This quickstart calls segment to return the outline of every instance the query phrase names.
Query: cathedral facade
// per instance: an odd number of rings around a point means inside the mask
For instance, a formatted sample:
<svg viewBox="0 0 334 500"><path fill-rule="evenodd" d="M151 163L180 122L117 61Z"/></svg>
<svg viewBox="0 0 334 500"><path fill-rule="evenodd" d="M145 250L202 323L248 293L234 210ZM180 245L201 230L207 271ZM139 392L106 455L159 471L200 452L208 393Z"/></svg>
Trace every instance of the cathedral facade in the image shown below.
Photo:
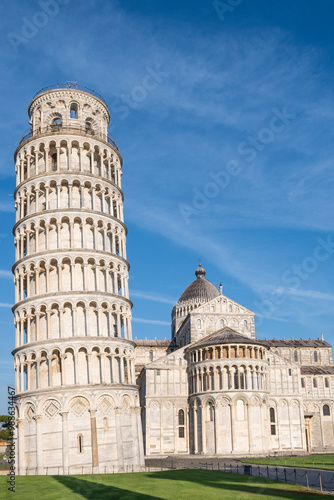
<svg viewBox="0 0 334 500"><path fill-rule="evenodd" d="M270 340L255 338L254 313L224 295L222 290L206 279L201 264L196 271L196 279L186 288L172 311L171 340L132 339L130 296L128 286L129 265L126 256L126 228L123 215L122 158L115 141L107 132L110 116L108 108L102 97L90 90L69 82L41 90L32 100L28 109L30 129L22 138L14 154L17 180L15 192L16 222L13 231L16 251L13 269L15 285L15 347L13 351L16 389L17 469L18 474L60 474L94 472L141 471L144 467L144 457L199 454L209 456L241 456L334 451L333 415L334 370L330 345L323 340Z"/></svg>
<svg viewBox="0 0 334 500"><path fill-rule="evenodd" d="M254 313L227 297L206 278L204 269L200 266L196 271L196 279L186 288L172 311L172 341L147 341L136 340L136 364L140 388L145 452L146 456L182 454L195 454L229 456L253 456L295 454L334 451L334 421L333 412L334 370L331 347L323 338L316 340L259 339L255 337Z"/></svg>

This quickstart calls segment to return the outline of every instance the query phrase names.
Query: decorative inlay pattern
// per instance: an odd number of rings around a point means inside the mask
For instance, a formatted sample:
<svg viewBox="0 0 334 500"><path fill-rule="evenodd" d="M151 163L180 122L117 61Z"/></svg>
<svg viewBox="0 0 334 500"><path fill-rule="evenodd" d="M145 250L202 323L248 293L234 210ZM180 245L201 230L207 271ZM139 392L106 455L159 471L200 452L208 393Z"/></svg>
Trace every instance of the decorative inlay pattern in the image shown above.
<svg viewBox="0 0 334 500"><path fill-rule="evenodd" d="M88 409L89 405L89 404L86 399L81 397L78 397L74 399L71 405L71 410L78 416L82 415L85 410Z"/></svg>
<svg viewBox="0 0 334 500"><path fill-rule="evenodd" d="M58 414L60 409L60 405L58 401L54 400L50 400L46 402L43 409L45 414L51 419L57 414Z"/></svg>
<svg viewBox="0 0 334 500"><path fill-rule="evenodd" d="M99 402L97 406L98 408L102 413L107 414L114 406L113 399L107 396L104 396Z"/></svg>

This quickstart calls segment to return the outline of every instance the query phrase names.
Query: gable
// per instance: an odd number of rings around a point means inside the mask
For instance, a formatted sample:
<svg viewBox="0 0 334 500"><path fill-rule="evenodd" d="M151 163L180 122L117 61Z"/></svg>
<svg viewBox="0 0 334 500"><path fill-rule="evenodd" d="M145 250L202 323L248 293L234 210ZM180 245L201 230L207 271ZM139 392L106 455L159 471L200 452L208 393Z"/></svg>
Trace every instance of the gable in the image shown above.
<svg viewBox="0 0 334 500"><path fill-rule="evenodd" d="M200 313L211 313L241 314L251 315L255 315L253 312L235 301L234 301L223 295L222 295L209 301L199 306L188 314L193 315ZM212 310L212 306L216 307Z"/></svg>

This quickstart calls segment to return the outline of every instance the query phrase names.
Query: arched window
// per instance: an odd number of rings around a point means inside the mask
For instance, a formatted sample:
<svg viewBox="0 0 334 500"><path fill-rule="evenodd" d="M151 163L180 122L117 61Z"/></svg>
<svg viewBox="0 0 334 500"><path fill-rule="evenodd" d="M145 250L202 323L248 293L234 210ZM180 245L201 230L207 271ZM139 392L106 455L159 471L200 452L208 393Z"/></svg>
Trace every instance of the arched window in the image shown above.
<svg viewBox="0 0 334 500"><path fill-rule="evenodd" d="M297 362L298 362L298 351L294 351L294 361Z"/></svg>
<svg viewBox="0 0 334 500"><path fill-rule="evenodd" d="M244 389L245 387L245 376L244 372L240 371L240 389Z"/></svg>
<svg viewBox="0 0 334 500"><path fill-rule="evenodd" d="M149 353L149 361L152 362L153 360L153 350L150 350Z"/></svg>
<svg viewBox="0 0 334 500"><path fill-rule="evenodd" d="M325 404L323 407L323 416L330 416L330 409L329 405Z"/></svg>
<svg viewBox="0 0 334 500"><path fill-rule="evenodd" d="M220 328L224 328L225 324L224 326L224 321L222 318L220 321Z"/></svg>
<svg viewBox="0 0 334 500"><path fill-rule="evenodd" d="M215 305L213 304L211 304L211 312L214 312L215 310Z"/></svg>
<svg viewBox="0 0 334 500"><path fill-rule="evenodd" d="M201 329L201 319L198 319L197 322L197 329Z"/></svg>
<svg viewBox="0 0 334 500"><path fill-rule="evenodd" d="M271 407L269 411L270 411L270 417L271 431L271 435L276 435L276 417L275 408L273 407Z"/></svg>
<svg viewBox="0 0 334 500"><path fill-rule="evenodd" d="M78 437L78 453L83 453L83 438L82 434L79 434Z"/></svg>
<svg viewBox="0 0 334 500"><path fill-rule="evenodd" d="M239 389L239 376L238 371L236 368L234 375L234 389Z"/></svg>
<svg viewBox="0 0 334 500"><path fill-rule="evenodd" d="M59 130L62 126L62 119L60 117L56 117L53 121L51 127L53 131L55 131Z"/></svg>
<svg viewBox="0 0 334 500"><path fill-rule="evenodd" d="M76 103L72 103L70 109L70 118L77 119L78 117L78 105Z"/></svg>
<svg viewBox="0 0 334 500"><path fill-rule="evenodd" d="M248 324L247 320L244 320L244 330L247 330L248 328Z"/></svg>
<svg viewBox="0 0 334 500"><path fill-rule="evenodd" d="M275 410L272 406L270 409L270 421L271 423L275 423Z"/></svg>
<svg viewBox="0 0 334 500"><path fill-rule="evenodd" d="M316 388L317 388L317 379L315 378L313 378L313 387Z"/></svg>
<svg viewBox="0 0 334 500"><path fill-rule="evenodd" d="M85 130L87 134L93 134L93 132L92 125L90 121L86 120L85 125Z"/></svg>
<svg viewBox="0 0 334 500"><path fill-rule="evenodd" d="M108 421L107 417L104 417L103 420L103 427L105 432L108 431Z"/></svg>
<svg viewBox="0 0 334 500"><path fill-rule="evenodd" d="M185 426L184 428L185 422L185 416L183 408L178 411L178 434L179 438L184 438L185 436Z"/></svg>
<svg viewBox="0 0 334 500"><path fill-rule="evenodd" d="M316 351L314 351L314 362L318 362L318 352Z"/></svg>
<svg viewBox="0 0 334 500"><path fill-rule="evenodd" d="M232 312L232 306L233 305L229 304L229 312Z"/></svg>
<svg viewBox="0 0 334 500"><path fill-rule="evenodd" d="M325 378L325 388L329 388L330 384L329 386L329 378Z"/></svg>

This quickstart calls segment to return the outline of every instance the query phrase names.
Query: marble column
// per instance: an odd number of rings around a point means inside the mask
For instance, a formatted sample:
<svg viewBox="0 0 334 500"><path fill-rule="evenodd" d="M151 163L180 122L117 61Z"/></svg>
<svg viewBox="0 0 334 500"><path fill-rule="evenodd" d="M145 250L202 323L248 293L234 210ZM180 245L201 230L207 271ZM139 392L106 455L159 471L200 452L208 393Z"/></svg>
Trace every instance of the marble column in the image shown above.
<svg viewBox="0 0 334 500"><path fill-rule="evenodd" d="M24 418L19 418L18 421L18 474L20 475L24 475L26 471L25 470L25 442L24 444L25 436L25 432L24 425L25 421Z"/></svg>
<svg viewBox="0 0 334 500"><path fill-rule="evenodd" d="M36 424L36 452L37 458L36 462L37 468L37 475L42 475L44 471L43 468L43 433L42 431L43 419L42 415L35 415L34 420L35 418Z"/></svg>
<svg viewBox="0 0 334 500"><path fill-rule="evenodd" d="M117 438L117 452L118 470L120 471L124 470L124 466L123 447L122 433L121 420L121 408L117 407L116 407L114 411L115 411L116 434Z"/></svg>
<svg viewBox="0 0 334 500"><path fill-rule="evenodd" d="M69 448L68 427L68 413L70 412L64 411L60 412L60 413L62 420L62 452L63 470L63 474L65 475L69 474Z"/></svg>
<svg viewBox="0 0 334 500"><path fill-rule="evenodd" d="M91 443L92 457L92 461L93 473L98 473L99 462L98 455L98 446L97 435L96 414L96 410L88 410L90 411L90 415L91 437Z"/></svg>

